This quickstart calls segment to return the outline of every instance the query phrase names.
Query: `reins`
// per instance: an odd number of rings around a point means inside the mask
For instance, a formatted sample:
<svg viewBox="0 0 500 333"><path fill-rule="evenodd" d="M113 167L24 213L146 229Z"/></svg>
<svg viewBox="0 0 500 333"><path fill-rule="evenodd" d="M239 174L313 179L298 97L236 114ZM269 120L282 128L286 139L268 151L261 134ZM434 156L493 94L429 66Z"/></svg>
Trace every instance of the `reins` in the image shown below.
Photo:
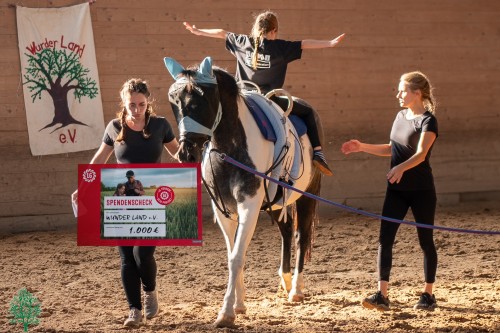
<svg viewBox="0 0 500 333"><path fill-rule="evenodd" d="M226 218L230 218L231 212L227 208L222 197L220 188L216 180L212 162L212 153L216 153L219 156L226 156L226 154L217 149L213 148L208 153L208 158L212 175L213 183L211 188L206 180L202 175L201 178L206 190L209 195L217 208ZM268 175L268 174L272 172L281 161L285 158L288 151L289 146L283 146L281 151L279 157L264 174ZM273 222L275 221L272 212L272 205L276 202L271 202L269 195L268 188L268 184L265 179L263 181L266 198L266 204L264 210L267 209L272 218ZM282 154L283 150L286 153Z"/></svg>

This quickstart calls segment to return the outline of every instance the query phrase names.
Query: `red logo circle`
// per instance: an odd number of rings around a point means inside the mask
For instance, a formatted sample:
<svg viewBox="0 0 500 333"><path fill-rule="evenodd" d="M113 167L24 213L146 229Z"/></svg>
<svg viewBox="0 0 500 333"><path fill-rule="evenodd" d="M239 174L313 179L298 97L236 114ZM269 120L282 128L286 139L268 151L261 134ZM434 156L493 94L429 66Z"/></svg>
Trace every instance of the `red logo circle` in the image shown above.
<svg viewBox="0 0 500 333"><path fill-rule="evenodd" d="M170 187L166 186L161 186L156 190L155 194L155 198L158 203L162 205L168 205L173 202L174 198L174 192Z"/></svg>

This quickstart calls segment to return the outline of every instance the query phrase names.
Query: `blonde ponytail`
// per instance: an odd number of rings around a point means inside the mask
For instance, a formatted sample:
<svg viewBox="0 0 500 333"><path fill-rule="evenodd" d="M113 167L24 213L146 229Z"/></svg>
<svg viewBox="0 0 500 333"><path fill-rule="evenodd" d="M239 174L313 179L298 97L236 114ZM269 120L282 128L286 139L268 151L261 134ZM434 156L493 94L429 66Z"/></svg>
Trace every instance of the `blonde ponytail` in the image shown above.
<svg viewBox="0 0 500 333"><path fill-rule="evenodd" d="M258 49L262 42L266 34L274 30L278 31L278 24L277 15L273 12L269 11L265 11L257 15L254 22L250 35L253 40L254 48L254 52L252 56L252 67L255 71L258 66Z"/></svg>

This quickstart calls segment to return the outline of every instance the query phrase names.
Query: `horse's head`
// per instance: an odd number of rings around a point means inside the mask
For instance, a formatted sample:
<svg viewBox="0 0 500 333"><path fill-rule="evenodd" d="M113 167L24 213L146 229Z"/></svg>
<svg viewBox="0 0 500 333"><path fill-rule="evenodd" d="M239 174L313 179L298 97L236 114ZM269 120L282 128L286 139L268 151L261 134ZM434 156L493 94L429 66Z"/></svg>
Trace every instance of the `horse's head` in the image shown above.
<svg viewBox="0 0 500 333"><path fill-rule="evenodd" d="M180 145L178 153L178 158L183 162L200 162L202 158L202 151L205 143L210 140L222 116L222 110L220 102L217 81L213 73L212 66L212 61L210 57L205 58L198 68L191 68L185 69L178 63L174 59L166 57L164 60L166 66L175 81L171 86L169 90L169 99L178 125L180 137Z"/></svg>

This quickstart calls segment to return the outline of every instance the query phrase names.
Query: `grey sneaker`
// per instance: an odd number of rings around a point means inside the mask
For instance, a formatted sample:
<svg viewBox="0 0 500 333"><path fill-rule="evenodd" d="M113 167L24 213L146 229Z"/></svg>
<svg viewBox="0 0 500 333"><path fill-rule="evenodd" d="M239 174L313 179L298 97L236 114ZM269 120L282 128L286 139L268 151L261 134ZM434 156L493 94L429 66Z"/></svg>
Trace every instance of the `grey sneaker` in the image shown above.
<svg viewBox="0 0 500 333"><path fill-rule="evenodd" d="M129 317L125 320L124 325L126 327L134 327L136 328L143 324L143 320L144 320L142 312L138 309L133 307L130 310Z"/></svg>
<svg viewBox="0 0 500 333"><path fill-rule="evenodd" d="M158 294L156 289L155 291L151 291L149 292L145 291L144 294L144 307L145 315L147 319L150 319L154 317L158 314L159 310L158 299Z"/></svg>
<svg viewBox="0 0 500 333"><path fill-rule="evenodd" d="M430 295L429 293L425 292L420 296L420 298L418 302L414 307L414 309L419 309L424 310L433 311L437 306L436 300L434 295Z"/></svg>
<svg viewBox="0 0 500 333"><path fill-rule="evenodd" d="M362 301L362 306L368 309L376 309L380 311L385 311L389 310L389 301L388 297L384 297L380 291L366 298Z"/></svg>

